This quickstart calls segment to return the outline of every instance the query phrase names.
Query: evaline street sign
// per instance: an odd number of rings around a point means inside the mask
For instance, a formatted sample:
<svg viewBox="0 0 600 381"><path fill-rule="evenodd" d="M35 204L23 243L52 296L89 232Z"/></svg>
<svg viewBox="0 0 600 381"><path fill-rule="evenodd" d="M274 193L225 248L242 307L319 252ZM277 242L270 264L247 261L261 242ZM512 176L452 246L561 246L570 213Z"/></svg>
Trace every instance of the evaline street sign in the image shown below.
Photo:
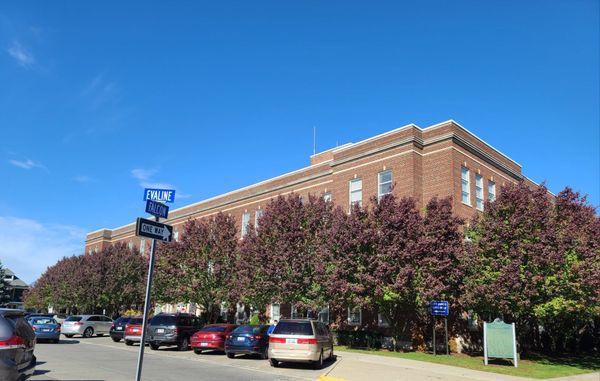
<svg viewBox="0 0 600 381"><path fill-rule="evenodd" d="M148 200L165 203L173 203L175 198L175 190L166 189L144 188L144 201L148 201Z"/></svg>

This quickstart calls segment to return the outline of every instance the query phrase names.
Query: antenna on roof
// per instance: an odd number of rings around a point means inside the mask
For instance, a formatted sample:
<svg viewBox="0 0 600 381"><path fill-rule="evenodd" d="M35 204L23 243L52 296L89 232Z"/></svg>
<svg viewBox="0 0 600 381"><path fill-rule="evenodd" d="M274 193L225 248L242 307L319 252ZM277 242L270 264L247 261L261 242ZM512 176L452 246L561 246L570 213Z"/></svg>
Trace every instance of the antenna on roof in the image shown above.
<svg viewBox="0 0 600 381"><path fill-rule="evenodd" d="M316 126L313 126L313 155L317 154L316 153Z"/></svg>

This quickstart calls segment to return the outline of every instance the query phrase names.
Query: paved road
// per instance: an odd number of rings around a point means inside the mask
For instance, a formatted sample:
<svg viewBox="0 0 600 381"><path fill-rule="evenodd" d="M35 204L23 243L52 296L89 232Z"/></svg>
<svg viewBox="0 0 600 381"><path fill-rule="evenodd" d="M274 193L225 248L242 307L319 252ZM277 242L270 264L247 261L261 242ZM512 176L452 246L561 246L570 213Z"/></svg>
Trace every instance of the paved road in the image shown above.
<svg viewBox="0 0 600 381"><path fill-rule="evenodd" d="M168 348L152 351L147 347L145 353L142 380L149 380L224 380L230 381L239 380L315 380L328 369L314 370L307 366L299 364L281 368L272 368L267 361L248 356L241 356L235 359L229 359L221 353L195 355L193 351L179 352ZM114 343L107 337L101 338L79 339L78 338L61 340L61 344L37 343L35 351L38 361L36 373L32 379L36 381L47 380L83 380L134 381L137 357L139 346L127 347L123 342ZM328 364L329 368L335 364Z"/></svg>

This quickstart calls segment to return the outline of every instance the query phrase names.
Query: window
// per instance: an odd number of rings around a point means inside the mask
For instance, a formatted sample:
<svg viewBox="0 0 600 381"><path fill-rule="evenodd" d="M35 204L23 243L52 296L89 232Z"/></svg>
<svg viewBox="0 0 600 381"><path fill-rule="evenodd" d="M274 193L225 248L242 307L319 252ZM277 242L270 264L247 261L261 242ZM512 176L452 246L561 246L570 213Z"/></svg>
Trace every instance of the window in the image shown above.
<svg viewBox="0 0 600 381"><path fill-rule="evenodd" d="M353 205L357 204L358 206L362 206L362 179L355 179L350 181L349 185L350 197L350 207L351 209Z"/></svg>
<svg viewBox="0 0 600 381"><path fill-rule="evenodd" d="M179 232L180 231L176 230L174 232L174 239L177 243L179 240Z"/></svg>
<svg viewBox="0 0 600 381"><path fill-rule="evenodd" d="M332 196L330 192L327 192L323 194L323 200L327 202L331 202L332 200Z"/></svg>
<svg viewBox="0 0 600 381"><path fill-rule="evenodd" d="M380 199L385 195L390 194L392 190L392 173L391 169L386 171L380 172L378 175L378 199Z"/></svg>
<svg viewBox="0 0 600 381"><path fill-rule="evenodd" d="M378 326L381 327L389 327L389 322L385 316L383 314L379 313L378 314Z"/></svg>
<svg viewBox="0 0 600 381"><path fill-rule="evenodd" d="M496 191L495 182L490 180L489 182L488 180L488 200L491 202L495 201L496 197Z"/></svg>
<svg viewBox="0 0 600 381"><path fill-rule="evenodd" d="M329 306L327 306L325 307L319 311L317 319L320 322L325 324L329 324Z"/></svg>
<svg viewBox="0 0 600 381"><path fill-rule="evenodd" d="M299 313L297 308L296 306L292 306L291 313L291 318L294 319L298 319L303 317L301 313Z"/></svg>
<svg viewBox="0 0 600 381"><path fill-rule="evenodd" d="M258 228L259 224L259 220L262 216L264 211L260 209L257 209L255 213L255 221L254 223L255 229Z"/></svg>
<svg viewBox="0 0 600 381"><path fill-rule="evenodd" d="M273 324L276 320L279 321L281 316L280 311L280 304L274 303L275 304L271 304L271 311L270 315L271 319L270 323Z"/></svg>
<svg viewBox="0 0 600 381"><path fill-rule="evenodd" d="M140 254L145 254L145 250L146 240L144 239L142 239L140 245Z"/></svg>
<svg viewBox="0 0 600 381"><path fill-rule="evenodd" d="M348 307L348 324L351 325L360 325L362 320L362 312L360 307L358 306L357 306L353 308Z"/></svg>
<svg viewBox="0 0 600 381"><path fill-rule="evenodd" d="M469 170L465 167L461 167L461 173L462 195L462 201L464 204L471 205L470 198L470 174Z"/></svg>
<svg viewBox="0 0 600 381"><path fill-rule="evenodd" d="M476 183L475 181L476 192L475 197L476 195L476 207L477 209L482 211L484 207L483 185L483 179L481 175L476 173L475 177Z"/></svg>
<svg viewBox="0 0 600 381"><path fill-rule="evenodd" d="M134 242L130 241L128 243L128 249L132 250L133 248L133 243Z"/></svg>
<svg viewBox="0 0 600 381"><path fill-rule="evenodd" d="M250 215L248 212L244 212L242 216L242 225L241 236L244 237L247 233L249 223L250 219Z"/></svg>
<svg viewBox="0 0 600 381"><path fill-rule="evenodd" d="M92 254L92 250L91 247L88 251L88 254L91 255Z"/></svg>

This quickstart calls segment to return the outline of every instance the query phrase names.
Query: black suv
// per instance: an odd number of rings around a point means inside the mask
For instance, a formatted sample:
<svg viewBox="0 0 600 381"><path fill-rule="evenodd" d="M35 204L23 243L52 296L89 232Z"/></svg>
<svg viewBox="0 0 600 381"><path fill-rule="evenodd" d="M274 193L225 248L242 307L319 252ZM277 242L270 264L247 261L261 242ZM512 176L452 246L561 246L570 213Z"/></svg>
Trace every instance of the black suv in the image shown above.
<svg viewBox="0 0 600 381"><path fill-rule="evenodd" d="M118 342L122 339L124 338L124 333L126 324L130 321L131 317L119 317L118 319L114 320L113 324L110 329L109 333L111 338L114 342Z"/></svg>
<svg viewBox="0 0 600 381"><path fill-rule="evenodd" d="M12 309L0 309L0 380L21 380L27 378L35 372L36 358L34 355L35 339L35 333L32 328L25 319L25 311Z"/></svg>
<svg viewBox="0 0 600 381"><path fill-rule="evenodd" d="M202 327L201 319L193 315L186 313L180 313L172 314L160 313L151 319L147 328L146 341L150 346L152 350L156 350L161 346L171 346L176 345L179 351L189 350L190 337Z"/></svg>

